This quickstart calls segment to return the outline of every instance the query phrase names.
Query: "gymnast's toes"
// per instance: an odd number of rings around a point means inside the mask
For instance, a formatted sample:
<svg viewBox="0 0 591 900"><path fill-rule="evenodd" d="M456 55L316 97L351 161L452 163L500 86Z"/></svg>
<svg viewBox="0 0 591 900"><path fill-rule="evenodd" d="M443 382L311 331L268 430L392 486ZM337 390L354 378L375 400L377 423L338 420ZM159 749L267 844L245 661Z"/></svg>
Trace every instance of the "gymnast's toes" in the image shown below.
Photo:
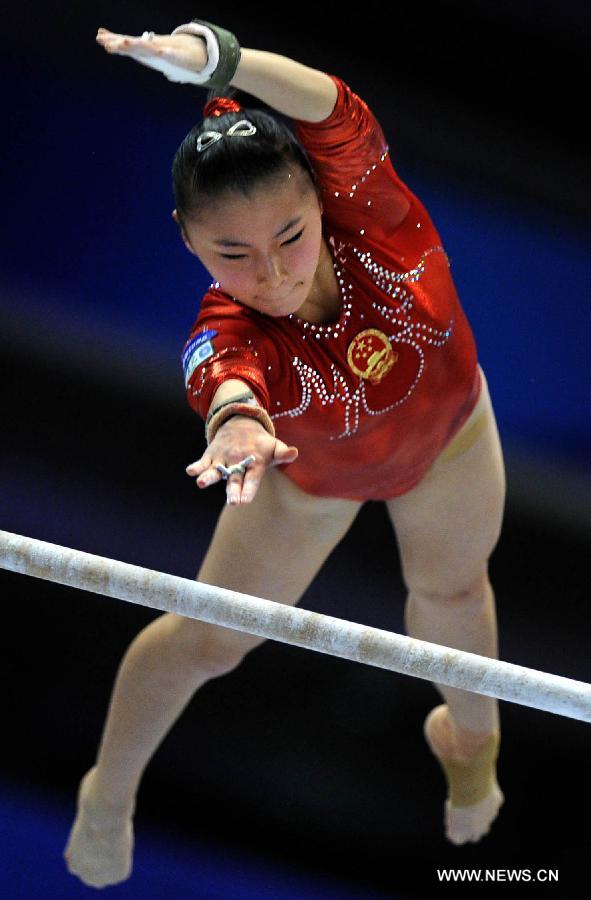
<svg viewBox="0 0 591 900"><path fill-rule="evenodd" d="M132 870L133 837L132 812L118 813L100 806L92 796L93 768L82 779L78 794L78 810L63 855L68 871L89 886L100 888L119 883L129 878Z"/></svg>
<svg viewBox="0 0 591 900"><path fill-rule="evenodd" d="M504 796L496 782L490 794L478 803L468 806L454 807L448 799L445 805L445 831L447 839L458 846L470 842L476 842L489 833L492 823L497 816L498 812L504 801Z"/></svg>
<svg viewBox="0 0 591 900"><path fill-rule="evenodd" d="M99 888L119 883L129 878L132 868L133 832L131 820L115 828L99 831L86 822L83 816L78 816L73 826L64 854L64 858L69 872L79 877L86 885Z"/></svg>
<svg viewBox="0 0 591 900"><path fill-rule="evenodd" d="M448 795L445 806L445 836L453 843L458 845L478 841L488 832L504 801L504 797L496 780L496 766L500 737L498 730L482 735L463 732L456 728L446 705L442 705L431 711L425 722L425 736L429 746L441 765L447 781Z"/></svg>

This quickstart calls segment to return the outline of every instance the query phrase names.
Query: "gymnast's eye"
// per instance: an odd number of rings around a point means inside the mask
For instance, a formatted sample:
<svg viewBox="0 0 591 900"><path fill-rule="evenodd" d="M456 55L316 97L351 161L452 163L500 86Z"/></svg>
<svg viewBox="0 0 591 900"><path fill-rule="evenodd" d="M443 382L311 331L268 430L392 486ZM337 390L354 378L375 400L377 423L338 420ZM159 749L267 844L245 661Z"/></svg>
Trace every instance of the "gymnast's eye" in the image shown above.
<svg viewBox="0 0 591 900"><path fill-rule="evenodd" d="M283 242L282 246L283 246L297 242L301 237L305 229L301 229L298 233L291 238L284 242ZM242 259L246 257L246 254L231 255L229 254L220 254L221 257L229 260Z"/></svg>
<svg viewBox="0 0 591 900"><path fill-rule="evenodd" d="M305 229L301 229L297 234L283 243L282 246L294 243L299 240L301 236L302 236Z"/></svg>

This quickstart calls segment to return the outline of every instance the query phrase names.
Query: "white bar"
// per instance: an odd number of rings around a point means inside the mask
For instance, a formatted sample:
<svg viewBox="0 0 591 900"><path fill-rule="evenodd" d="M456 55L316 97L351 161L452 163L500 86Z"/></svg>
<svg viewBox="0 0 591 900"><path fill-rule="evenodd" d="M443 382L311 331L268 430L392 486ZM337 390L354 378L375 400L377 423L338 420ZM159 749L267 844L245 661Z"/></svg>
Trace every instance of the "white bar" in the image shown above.
<svg viewBox="0 0 591 900"><path fill-rule="evenodd" d="M167 612L171 612L270 639L363 663L584 721L591 722L591 685L586 683L500 661L263 599L6 532L0 530L0 567L13 571Z"/></svg>

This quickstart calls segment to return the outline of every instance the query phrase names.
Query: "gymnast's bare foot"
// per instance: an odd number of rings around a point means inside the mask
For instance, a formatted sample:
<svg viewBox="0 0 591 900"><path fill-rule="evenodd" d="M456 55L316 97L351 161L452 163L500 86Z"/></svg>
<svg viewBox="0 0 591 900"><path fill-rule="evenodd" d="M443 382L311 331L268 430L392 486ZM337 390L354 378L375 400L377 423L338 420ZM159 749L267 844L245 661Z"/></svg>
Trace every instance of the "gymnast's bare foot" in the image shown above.
<svg viewBox="0 0 591 900"><path fill-rule="evenodd" d="M431 711L425 721L424 731L427 742L443 768L447 778L449 794L445 804L445 830L447 838L453 843L459 845L469 842L476 842L488 832L505 799L496 781L496 757L498 749L498 732L482 736L456 728L445 703Z"/></svg>
<svg viewBox="0 0 591 900"><path fill-rule="evenodd" d="M76 817L63 855L70 873L77 876L86 884L93 887L100 888L119 883L129 878L132 869L133 835L132 817L134 809L109 807L100 804L93 794L92 788L95 766L82 779L78 793L78 808Z"/></svg>

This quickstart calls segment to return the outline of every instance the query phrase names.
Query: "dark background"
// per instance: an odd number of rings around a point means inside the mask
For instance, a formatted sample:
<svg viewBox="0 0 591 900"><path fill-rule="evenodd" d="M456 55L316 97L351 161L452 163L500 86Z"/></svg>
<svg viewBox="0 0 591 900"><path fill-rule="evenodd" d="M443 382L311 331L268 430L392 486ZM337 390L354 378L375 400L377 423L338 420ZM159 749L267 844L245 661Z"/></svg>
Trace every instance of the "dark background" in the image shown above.
<svg viewBox="0 0 591 900"><path fill-rule="evenodd" d="M126 33L165 32L196 15L234 30L243 46L279 52L345 78L379 115L398 171L429 208L452 260L452 270L477 340L506 452L508 495L504 532L490 563L499 609L502 659L589 682L589 414L590 186L585 130L591 12L587 4L547 2L372 3L348 13L340 4L267 4L109 3L55 6L20 4L2 15L7 43L2 57L4 233L0 296L3 371L0 528L185 577L194 577L222 503L221 491L198 493L183 468L201 453L202 426L185 402L179 356L209 278L183 248L171 219L171 156L200 113L205 94L121 58L109 58L93 41L99 25ZM345 879L348 884L423 897L440 892L435 867L560 868L560 887L586 876L587 829L574 823L591 799L587 774L589 725L503 703L504 736L499 775L508 800L491 834L478 845L456 849L441 838L442 780L421 738L421 722L438 697L428 683L269 642L230 676L211 682L197 695L158 752L143 781L137 816L193 838L214 838ZM3 781L73 800L79 778L93 762L117 665L133 636L156 615L148 610L4 572L6 699ZM369 503L301 603L302 607L400 632L404 597L395 542L381 505Z"/></svg>

